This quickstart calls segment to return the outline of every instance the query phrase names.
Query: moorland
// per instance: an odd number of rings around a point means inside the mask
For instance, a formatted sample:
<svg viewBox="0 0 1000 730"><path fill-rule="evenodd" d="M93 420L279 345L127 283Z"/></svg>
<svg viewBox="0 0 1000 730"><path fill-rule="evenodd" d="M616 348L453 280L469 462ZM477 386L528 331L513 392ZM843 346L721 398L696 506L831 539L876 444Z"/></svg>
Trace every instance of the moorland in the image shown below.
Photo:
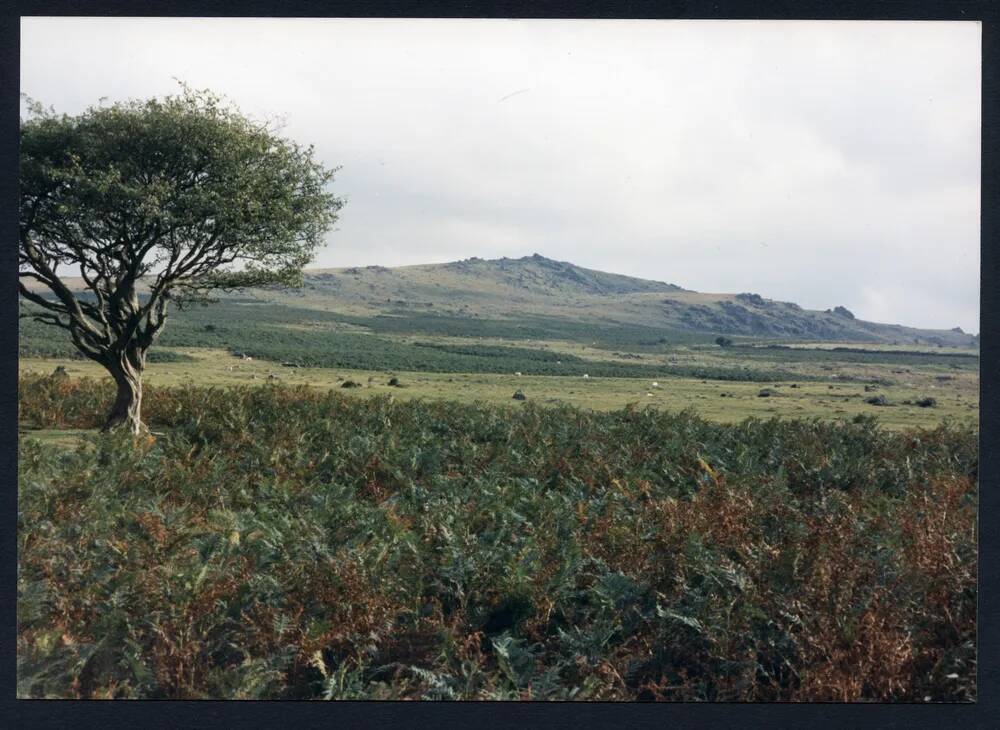
<svg viewBox="0 0 1000 730"><path fill-rule="evenodd" d="M23 697L446 699L961 701L975 700L979 352L977 335L862 322L840 304L816 312L754 294L706 294L533 257L386 269L379 267L310 271L302 289L247 290L175 312L150 355L142 403L148 434L99 433L114 387L57 330L21 320L19 403L18 694Z"/></svg>

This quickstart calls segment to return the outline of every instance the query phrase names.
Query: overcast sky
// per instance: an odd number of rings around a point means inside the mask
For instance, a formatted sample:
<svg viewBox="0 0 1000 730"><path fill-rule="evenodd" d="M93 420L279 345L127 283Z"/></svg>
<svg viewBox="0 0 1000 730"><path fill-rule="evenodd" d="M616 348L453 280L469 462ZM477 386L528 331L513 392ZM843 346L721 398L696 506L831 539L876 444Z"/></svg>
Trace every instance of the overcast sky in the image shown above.
<svg viewBox="0 0 1000 730"><path fill-rule="evenodd" d="M704 292L752 292L818 309L844 304L862 319L979 332L980 27L978 23L883 22L381 20L40 18L22 20L21 92L71 114L105 97L111 101L174 93L177 79L224 94L252 116L282 116L287 137L314 145L325 164L343 166L332 189L348 202L316 266L393 265L538 254L588 267L662 280Z"/></svg>

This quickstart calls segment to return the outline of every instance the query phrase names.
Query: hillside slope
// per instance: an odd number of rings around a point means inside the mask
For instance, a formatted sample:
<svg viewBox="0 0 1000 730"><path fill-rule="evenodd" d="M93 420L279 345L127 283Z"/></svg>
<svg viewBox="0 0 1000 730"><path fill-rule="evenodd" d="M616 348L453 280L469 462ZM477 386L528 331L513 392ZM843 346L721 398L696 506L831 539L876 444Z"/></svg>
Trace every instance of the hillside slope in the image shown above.
<svg viewBox="0 0 1000 730"><path fill-rule="evenodd" d="M841 305L825 311L807 310L795 304L768 299L756 294L708 294L686 290L675 284L591 270L535 254L524 258L487 260L473 258L455 262L391 268L375 266L307 271L306 286L299 291L255 292L253 298L326 310L399 316L420 313L451 317L483 317L506 319L552 317L600 326L635 325L675 332L782 339L960 346L977 345L972 336L959 330L931 330L862 321Z"/></svg>
<svg viewBox="0 0 1000 730"><path fill-rule="evenodd" d="M598 271L536 255L488 260L475 257L455 262L389 268L378 266L307 270L304 287L296 289L245 291L222 297L232 303L285 305L304 310L354 317L363 330L373 317L379 319L380 329L402 333L489 334L504 337L503 331L518 329L526 338L561 339L570 331L574 340L618 339L614 332L628 330L641 339L680 341L692 338L703 339L721 336L775 340L967 347L978 347L978 338L959 330L932 330L862 321L841 305L824 311L804 309L793 303L773 300L754 293L717 294L689 291L675 284ZM479 332L489 321L491 333ZM78 280L70 288L82 288Z"/></svg>

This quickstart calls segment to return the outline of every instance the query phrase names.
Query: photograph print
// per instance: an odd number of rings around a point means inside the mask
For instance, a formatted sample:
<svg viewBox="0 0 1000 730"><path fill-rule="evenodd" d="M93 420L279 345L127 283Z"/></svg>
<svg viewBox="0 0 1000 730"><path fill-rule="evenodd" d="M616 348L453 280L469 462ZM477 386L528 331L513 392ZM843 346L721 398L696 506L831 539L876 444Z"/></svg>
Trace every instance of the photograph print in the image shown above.
<svg viewBox="0 0 1000 730"><path fill-rule="evenodd" d="M976 22L22 17L20 28L18 315L17 697L24 699L366 700L969 703L977 700L981 24Z"/></svg>

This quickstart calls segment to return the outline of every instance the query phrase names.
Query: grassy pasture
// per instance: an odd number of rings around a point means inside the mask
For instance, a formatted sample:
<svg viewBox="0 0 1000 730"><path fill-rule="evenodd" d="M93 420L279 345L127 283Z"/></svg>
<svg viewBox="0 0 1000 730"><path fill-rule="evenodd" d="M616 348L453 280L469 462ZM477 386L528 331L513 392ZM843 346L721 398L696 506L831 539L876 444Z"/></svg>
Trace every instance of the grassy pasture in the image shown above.
<svg viewBox="0 0 1000 730"><path fill-rule="evenodd" d="M730 423L749 417L815 418L842 419L864 414L877 416L886 427L933 426L947 419L973 423L978 420L978 379L971 373L948 375L952 380L938 381L937 372L916 370L872 392L865 392L863 382L846 382L836 379L812 381L741 382L669 377L654 381L648 378L569 377L479 373L441 373L392 371L403 387L388 386L390 371L334 368L291 368L265 361L246 361L219 350L200 348L180 348L173 351L184 360L150 363L145 382L154 385L203 385L208 386L263 385L273 373L283 383L323 389L340 389L345 380L357 381L363 387L341 390L352 398L388 395L400 400L426 399L518 405L511 395L520 389L529 401L543 405L569 405L600 410L615 410L631 403L677 411L690 408L711 421ZM24 374L47 374L62 365L71 377L106 377L101 367L87 361L46 358L21 358L20 371ZM865 365L850 370L858 379L892 375L888 368ZM902 404L933 396L938 403L933 409ZM884 394L891 406L876 406L865 403L864 398ZM767 398L758 395L765 387L775 392ZM816 377L822 370L809 370Z"/></svg>
<svg viewBox="0 0 1000 730"><path fill-rule="evenodd" d="M971 349L871 344L795 343L795 347L768 348L769 340L738 339L737 346L719 348L710 337L636 324L582 322L544 312L507 319L389 308L381 312L326 311L308 306L308 289L283 304L236 297L210 306L177 311L151 354L147 380L153 384L258 385L274 373L282 382L337 389L348 378L364 386L349 392L353 398L389 393L398 399L441 399L510 405L514 390L522 390L529 401L545 405L563 404L609 411L632 403L670 410L692 409L715 422L735 422L749 416L841 419L864 414L876 414L887 427L930 426L948 419L971 423L978 418L978 351ZM99 366L77 359L62 332L29 320L21 321L21 372L46 373L63 364L73 376L104 376ZM232 357L237 350L254 354L253 364ZM883 395L890 405L871 405L864 398ZM919 408L914 402L930 397L937 402L933 408ZM405 387L392 388L386 384L391 374L399 377ZM758 397L764 387L775 391L769 398ZM877 384L878 391L865 392L865 384ZM286 360L304 367L281 367Z"/></svg>

